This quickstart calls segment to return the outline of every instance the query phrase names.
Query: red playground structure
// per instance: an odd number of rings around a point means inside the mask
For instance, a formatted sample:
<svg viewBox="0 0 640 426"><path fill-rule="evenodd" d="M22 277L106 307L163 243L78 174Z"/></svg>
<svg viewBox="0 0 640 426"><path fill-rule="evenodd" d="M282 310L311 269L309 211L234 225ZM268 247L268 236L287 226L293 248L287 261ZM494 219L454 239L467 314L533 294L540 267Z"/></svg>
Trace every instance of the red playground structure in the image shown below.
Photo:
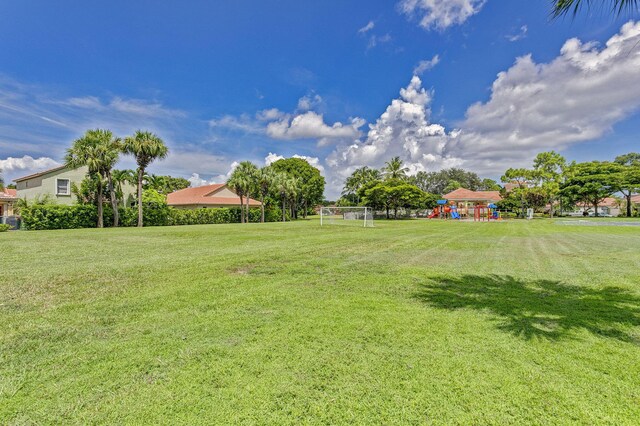
<svg viewBox="0 0 640 426"><path fill-rule="evenodd" d="M501 220L500 213L497 209L497 205L491 203L486 206L480 205L476 205L474 208L474 221L482 221Z"/></svg>

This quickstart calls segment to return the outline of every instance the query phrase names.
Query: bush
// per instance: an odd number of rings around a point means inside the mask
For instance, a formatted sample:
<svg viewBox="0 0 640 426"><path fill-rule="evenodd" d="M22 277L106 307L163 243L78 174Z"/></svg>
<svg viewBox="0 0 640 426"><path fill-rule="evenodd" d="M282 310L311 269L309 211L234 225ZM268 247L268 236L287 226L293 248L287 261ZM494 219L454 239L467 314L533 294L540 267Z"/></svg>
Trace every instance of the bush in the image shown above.
<svg viewBox="0 0 640 426"><path fill-rule="evenodd" d="M79 228L91 228L97 226L97 208L92 205L35 205L22 208L21 213L24 228L28 230L76 229Z"/></svg>
<svg viewBox="0 0 640 426"><path fill-rule="evenodd" d="M6 232L10 229L11 229L10 225L6 224L0 224L0 232Z"/></svg>

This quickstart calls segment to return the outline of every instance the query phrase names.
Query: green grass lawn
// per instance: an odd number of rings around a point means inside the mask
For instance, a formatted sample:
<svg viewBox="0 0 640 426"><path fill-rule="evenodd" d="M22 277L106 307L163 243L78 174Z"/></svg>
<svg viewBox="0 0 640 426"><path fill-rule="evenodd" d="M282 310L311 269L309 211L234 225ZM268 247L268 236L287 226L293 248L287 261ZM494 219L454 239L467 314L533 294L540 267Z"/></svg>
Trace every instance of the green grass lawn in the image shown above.
<svg viewBox="0 0 640 426"><path fill-rule="evenodd" d="M555 224L547 220L480 223L425 221L376 222L376 228L322 227L314 220L295 223L0 233L2 279L0 285L0 424L224 424L630 424L640 424L640 227L590 227Z"/></svg>

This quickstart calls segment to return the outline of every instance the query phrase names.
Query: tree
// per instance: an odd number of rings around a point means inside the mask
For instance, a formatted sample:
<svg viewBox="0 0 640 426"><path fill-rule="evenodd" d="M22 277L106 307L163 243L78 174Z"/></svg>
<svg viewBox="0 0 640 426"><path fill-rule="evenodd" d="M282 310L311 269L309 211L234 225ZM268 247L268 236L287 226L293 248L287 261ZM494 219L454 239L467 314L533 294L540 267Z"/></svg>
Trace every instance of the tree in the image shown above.
<svg viewBox="0 0 640 426"><path fill-rule="evenodd" d="M124 195L123 186L126 184L136 185L136 174L134 170L127 169L121 170L114 169L112 172L112 177L117 199L119 204L124 202Z"/></svg>
<svg viewBox="0 0 640 426"><path fill-rule="evenodd" d="M293 218L297 219L298 211L301 210L305 219L309 208L322 203L324 196L325 180L318 169L309 164L307 160L299 158L280 159L269 166L277 173L284 173L296 180L298 186L292 199L291 208Z"/></svg>
<svg viewBox="0 0 640 426"><path fill-rule="evenodd" d="M138 227L143 227L143 205L142 201L143 189L143 180L147 167L154 161L158 159L164 159L168 154L168 149L163 140L152 132L137 130L133 136L125 138L123 145L123 152L134 156L138 165L137 172L137 187L138 209Z"/></svg>
<svg viewBox="0 0 640 426"><path fill-rule="evenodd" d="M495 180L487 178L481 180L481 182L479 188L478 186L478 190L483 191L500 191L502 188Z"/></svg>
<svg viewBox="0 0 640 426"><path fill-rule="evenodd" d="M626 217L632 217L632 198L633 194L640 191L640 153L629 153L627 154L616 157L614 161L622 166L619 191L624 195L626 203Z"/></svg>
<svg viewBox="0 0 640 426"><path fill-rule="evenodd" d="M155 189L158 193L166 195L173 192L190 187L190 182L185 178L150 174L145 176L143 185L144 189Z"/></svg>
<svg viewBox="0 0 640 426"><path fill-rule="evenodd" d="M586 2L588 6L592 4L592 0L553 0L552 7L552 15L555 17L566 15L570 12L575 16ZM609 4L611 9L611 14L620 14L626 9L631 12L638 10L638 6L640 3L638 0L602 0L598 3Z"/></svg>
<svg viewBox="0 0 640 426"><path fill-rule="evenodd" d="M270 166L266 166L258 170L256 180L257 192L260 197L261 205L261 223L265 223L265 205L266 199L275 183L277 175Z"/></svg>
<svg viewBox="0 0 640 426"><path fill-rule="evenodd" d="M501 178L502 183L516 183L518 186L512 190L510 196L520 201L520 212L523 217L526 203L526 195L532 176L532 171L522 168L509 168Z"/></svg>
<svg viewBox="0 0 640 426"><path fill-rule="evenodd" d="M0 169L0 191L3 191L4 189L4 183L3 172L1 168Z"/></svg>
<svg viewBox="0 0 640 426"><path fill-rule="evenodd" d="M452 180L451 180L443 191L443 193L447 194L458 189L462 187L462 186L458 181Z"/></svg>
<svg viewBox="0 0 640 426"><path fill-rule="evenodd" d="M115 192L111 175L111 171L113 167L117 162L122 148L120 139L114 137L110 131L100 129L88 130L83 137L77 139L67 151L65 162L68 167L75 168L87 166L89 170L89 175L97 177L96 184L98 215L98 228L104 227L103 200L103 178L107 178L108 189L110 196L113 209L114 226L118 226L118 207Z"/></svg>
<svg viewBox="0 0 640 426"><path fill-rule="evenodd" d="M539 186L542 190L541 194L545 195L550 206L549 216L553 219L554 213L554 205L557 200L560 193L560 187L566 165L566 161L564 157L554 151L545 152L539 153L534 160L534 168L531 174L532 178L537 181Z"/></svg>
<svg viewBox="0 0 640 426"><path fill-rule="evenodd" d="M404 167L403 162L400 157L396 156L389 161L385 163L385 167L382 169L384 175L386 179L405 179L409 170L407 167Z"/></svg>
<svg viewBox="0 0 640 426"><path fill-rule="evenodd" d="M397 179L390 179L383 181L379 181L365 190L364 203L374 209L385 208L387 220L390 218L390 209L394 209L394 218L397 218L398 208L423 208L428 203L434 201L429 198L427 194L416 186Z"/></svg>
<svg viewBox="0 0 640 426"><path fill-rule="evenodd" d="M249 222L250 198L252 194L258 191L257 187L258 169L251 161L243 161L236 167L232 173L229 183L233 188L241 190L239 194L241 201L241 223ZM242 195L246 196L247 201L246 206L246 215L244 212L244 208L242 205Z"/></svg>
<svg viewBox="0 0 640 426"><path fill-rule="evenodd" d="M357 206L360 202L360 197L358 192L363 186L372 181L376 181L381 179L382 175L379 170L370 168L365 166L355 170L345 181L344 187L342 192L342 196L353 200Z"/></svg>
<svg viewBox="0 0 640 426"><path fill-rule="evenodd" d="M595 215L598 216L598 204L602 202L605 198L611 196L619 187L620 174L623 167L619 164L611 162L605 162L593 161L582 163L573 163L567 170L567 178L561 188L562 194L568 196L577 201L592 205L595 211Z"/></svg>
<svg viewBox="0 0 640 426"><path fill-rule="evenodd" d="M296 179L283 172L277 173L274 180L274 189L277 195L280 199L282 203L282 222L286 222L286 203L287 199L292 197L296 193L297 189L297 184Z"/></svg>
<svg viewBox="0 0 640 426"><path fill-rule="evenodd" d="M471 172L458 168L442 169L437 172L426 172L422 171L411 177L409 181L425 192L436 194L444 194L448 192L447 188L452 182L456 182L459 186L473 191L480 190L493 190L491 189L483 188L482 185L493 181L486 179L487 182L482 181L476 173Z"/></svg>

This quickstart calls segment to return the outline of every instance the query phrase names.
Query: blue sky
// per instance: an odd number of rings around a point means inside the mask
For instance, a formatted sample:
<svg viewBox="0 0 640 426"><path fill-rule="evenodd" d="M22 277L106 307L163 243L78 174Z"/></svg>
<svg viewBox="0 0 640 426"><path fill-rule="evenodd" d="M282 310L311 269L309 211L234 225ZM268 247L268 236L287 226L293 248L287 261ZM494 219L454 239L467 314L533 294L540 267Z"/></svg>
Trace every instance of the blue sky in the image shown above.
<svg viewBox="0 0 640 426"><path fill-rule="evenodd" d="M549 20L549 1L499 0L291 1L127 1L93 2L35 0L0 4L0 164L7 180L57 164L72 141L88 128L105 127L125 137L139 127L155 131L170 145L171 156L152 171L192 177L194 184L223 180L235 161L249 159L261 165L280 156L304 155L321 168L329 183L327 195L335 196L345 175L361 165L380 166L391 156L400 155L414 172L458 165L497 179L506 167L529 164L536 152L555 148L575 160L610 159L621 153L639 150L640 119L640 25L632 21L636 16L612 17L597 8L574 19Z"/></svg>

